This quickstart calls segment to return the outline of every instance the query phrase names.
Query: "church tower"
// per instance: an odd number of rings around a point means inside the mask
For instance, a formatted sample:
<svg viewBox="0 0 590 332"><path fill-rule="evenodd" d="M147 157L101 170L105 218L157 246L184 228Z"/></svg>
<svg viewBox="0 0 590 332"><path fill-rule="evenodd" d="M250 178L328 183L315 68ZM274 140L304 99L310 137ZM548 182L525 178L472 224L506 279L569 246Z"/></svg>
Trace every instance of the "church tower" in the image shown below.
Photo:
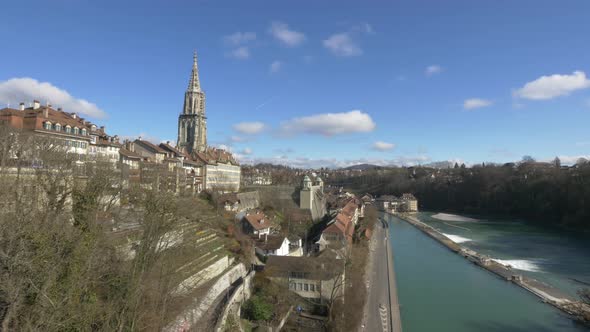
<svg viewBox="0 0 590 332"><path fill-rule="evenodd" d="M205 111L205 95L200 86L197 62L197 56L195 51L193 58L193 65L188 87L185 93L183 111L179 116L178 125L178 135L177 148L191 153L205 151L207 144L207 131Z"/></svg>

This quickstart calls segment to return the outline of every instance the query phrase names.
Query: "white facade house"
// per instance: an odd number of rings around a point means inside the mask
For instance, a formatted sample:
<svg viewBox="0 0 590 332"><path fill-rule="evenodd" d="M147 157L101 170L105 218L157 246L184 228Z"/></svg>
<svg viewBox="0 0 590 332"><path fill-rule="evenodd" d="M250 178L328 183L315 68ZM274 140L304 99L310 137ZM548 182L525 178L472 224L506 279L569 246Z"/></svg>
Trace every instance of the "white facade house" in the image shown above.
<svg viewBox="0 0 590 332"><path fill-rule="evenodd" d="M290 249L290 241L286 238L288 237L280 236L265 235L259 237L255 242L255 250L257 254L264 256L274 255L277 256L285 256L289 255Z"/></svg>

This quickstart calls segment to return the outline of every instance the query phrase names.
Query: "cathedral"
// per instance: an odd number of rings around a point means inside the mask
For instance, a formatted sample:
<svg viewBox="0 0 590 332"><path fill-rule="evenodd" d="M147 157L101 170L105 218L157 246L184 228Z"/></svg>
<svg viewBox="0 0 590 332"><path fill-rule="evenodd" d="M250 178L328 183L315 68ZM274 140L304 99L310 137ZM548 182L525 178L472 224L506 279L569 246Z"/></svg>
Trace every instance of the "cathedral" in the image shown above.
<svg viewBox="0 0 590 332"><path fill-rule="evenodd" d="M193 65L188 87L185 93L183 110L178 119L178 135L177 148L190 154L198 152L204 152L207 148L207 128L205 112L205 95L200 86L197 61L197 56L195 51L193 58Z"/></svg>

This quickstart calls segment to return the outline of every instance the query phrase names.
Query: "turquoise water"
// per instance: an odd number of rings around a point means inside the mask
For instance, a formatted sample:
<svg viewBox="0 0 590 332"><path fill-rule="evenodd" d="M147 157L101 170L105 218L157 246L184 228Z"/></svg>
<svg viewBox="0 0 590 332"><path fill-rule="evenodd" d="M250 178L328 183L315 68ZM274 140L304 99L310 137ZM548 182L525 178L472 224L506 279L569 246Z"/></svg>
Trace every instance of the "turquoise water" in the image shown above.
<svg viewBox="0 0 590 332"><path fill-rule="evenodd" d="M494 258L506 261L521 273L546 283L573 297L577 297L577 291L583 287L590 287L590 236L537 226L517 220L499 220L475 216L480 221L472 222L440 221L431 217L434 213L424 212L417 215L419 219L444 233L462 237L465 241L461 245Z"/></svg>
<svg viewBox="0 0 590 332"><path fill-rule="evenodd" d="M395 265L403 328L404 332L439 331L463 332L468 331L513 331L517 332L534 331L588 331L576 324L558 310L541 302L534 296L516 286L497 277L489 272L469 263L462 257L453 253L409 224L391 216L385 216L390 222Z"/></svg>

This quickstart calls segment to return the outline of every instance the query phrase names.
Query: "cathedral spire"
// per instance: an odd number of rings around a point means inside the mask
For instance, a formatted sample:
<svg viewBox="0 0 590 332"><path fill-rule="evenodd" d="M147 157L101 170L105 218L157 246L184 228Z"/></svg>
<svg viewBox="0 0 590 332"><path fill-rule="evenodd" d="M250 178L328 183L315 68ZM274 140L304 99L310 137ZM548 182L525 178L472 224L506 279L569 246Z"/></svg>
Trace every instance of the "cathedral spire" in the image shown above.
<svg viewBox="0 0 590 332"><path fill-rule="evenodd" d="M200 85L198 71L197 59L197 55L196 51L194 51L193 58L193 66L191 75L187 91L198 92L200 91Z"/></svg>

